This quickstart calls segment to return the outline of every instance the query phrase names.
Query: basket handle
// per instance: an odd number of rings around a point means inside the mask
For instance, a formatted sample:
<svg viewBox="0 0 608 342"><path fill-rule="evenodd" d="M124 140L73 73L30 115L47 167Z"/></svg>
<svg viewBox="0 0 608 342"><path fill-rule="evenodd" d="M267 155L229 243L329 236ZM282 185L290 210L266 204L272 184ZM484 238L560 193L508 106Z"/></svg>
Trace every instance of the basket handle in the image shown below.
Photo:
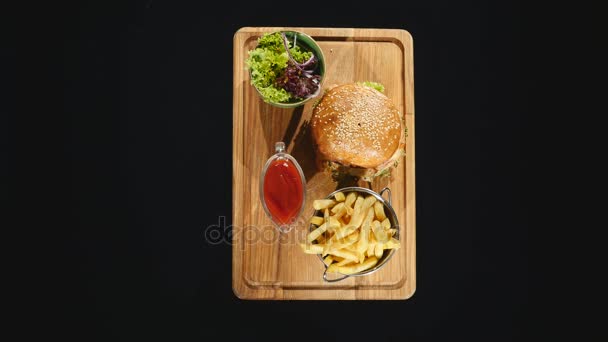
<svg viewBox="0 0 608 342"><path fill-rule="evenodd" d="M345 279L349 277L349 275L345 275L342 277L334 279L328 279L327 276L327 266L323 274L323 280L326 282L337 282Z"/></svg>
<svg viewBox="0 0 608 342"><path fill-rule="evenodd" d="M384 192L388 192L388 204L391 205L392 205L391 200L391 192L390 188L386 187L379 192L379 193L382 198Z"/></svg>

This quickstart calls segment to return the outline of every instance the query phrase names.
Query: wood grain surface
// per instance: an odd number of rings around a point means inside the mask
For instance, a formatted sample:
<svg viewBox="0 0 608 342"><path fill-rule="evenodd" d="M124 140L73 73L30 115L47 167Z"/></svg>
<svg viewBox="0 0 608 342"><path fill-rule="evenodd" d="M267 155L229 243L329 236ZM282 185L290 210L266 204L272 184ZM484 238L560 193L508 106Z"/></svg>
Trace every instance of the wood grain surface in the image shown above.
<svg viewBox="0 0 608 342"><path fill-rule="evenodd" d="M416 288L415 153L413 58L413 44L411 35L407 31L387 29L252 27L245 27L235 33L233 43L233 226L232 282L234 293L241 299L295 300L300 299L342 299L346 300L365 299L406 299L412 296ZM296 30L309 34L317 41L324 53L326 65L325 86L361 81L381 82L385 87L385 94L392 99L404 116L408 132L406 143L406 155L389 177L372 183L370 189L378 191L387 185L392 191L392 203L399 220L402 247L382 269L367 276L353 277L334 283L324 282L322 278L324 267L317 256L304 254L298 245L307 233L309 219L313 212L312 201L325 196L343 185L333 182L327 173L316 169L311 137L307 126L312 112L311 107L314 100L297 109L280 109L264 103L250 84L249 74L245 68L246 53L255 47L257 38L263 33L280 30ZM264 163L274 152L274 142L284 141L288 152L298 160L306 176L306 207L295 228L289 233L279 233L266 216L259 198L259 179Z"/></svg>

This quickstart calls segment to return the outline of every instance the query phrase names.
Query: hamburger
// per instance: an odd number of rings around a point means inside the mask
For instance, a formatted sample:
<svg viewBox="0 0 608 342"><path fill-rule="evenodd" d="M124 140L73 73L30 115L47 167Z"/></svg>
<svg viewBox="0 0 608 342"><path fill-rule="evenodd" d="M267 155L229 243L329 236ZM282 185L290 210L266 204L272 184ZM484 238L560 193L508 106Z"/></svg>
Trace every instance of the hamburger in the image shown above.
<svg viewBox="0 0 608 342"><path fill-rule="evenodd" d="M377 89L384 90L380 85L371 83L354 83L336 86L326 91L314 108L310 124L314 143L317 154L317 161L321 167L327 168L336 179L347 174L370 182L377 177L389 175L392 167L396 167L401 158L405 155L405 144L406 130L401 114L391 100Z"/></svg>

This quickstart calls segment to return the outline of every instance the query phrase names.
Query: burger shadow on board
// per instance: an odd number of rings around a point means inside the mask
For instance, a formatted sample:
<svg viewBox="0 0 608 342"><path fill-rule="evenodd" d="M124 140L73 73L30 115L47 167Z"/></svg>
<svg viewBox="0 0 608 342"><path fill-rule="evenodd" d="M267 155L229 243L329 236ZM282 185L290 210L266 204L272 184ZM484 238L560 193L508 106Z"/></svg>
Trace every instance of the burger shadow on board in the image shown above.
<svg viewBox="0 0 608 342"><path fill-rule="evenodd" d="M275 107L260 100L258 108L259 115L265 141L269 149L267 152L270 157L274 152L274 144L280 141L284 142L287 147L288 151L299 163L307 180L312 178L318 170L316 169L315 162L314 149L312 145L312 138L308 129L308 120L306 120L300 125L304 112L304 106L297 107L292 109ZM294 143L292 148L292 141Z"/></svg>
<svg viewBox="0 0 608 342"><path fill-rule="evenodd" d="M258 109L263 130L264 138L268 146L272 148L276 142L283 141L286 145L290 154L297 160L301 167L307 180L310 179L319 171L315 163L315 153L307 119L300 124L305 112L305 106L296 107L292 109L275 107L260 100ZM309 111L306 111L307 116L310 116ZM275 151L268 151L269 155Z"/></svg>
<svg viewBox="0 0 608 342"><path fill-rule="evenodd" d="M333 180L329 177L318 177L318 174L324 172L319 165L317 159L309 123L312 110L309 105L297 107L292 109L286 108L279 108L268 104L260 100L258 107L258 111L265 141L270 151L266 151L269 156L275 152L272 149L275 143L282 140L288 148L288 152L297 160L301 167L305 177L309 185L314 188L322 188L329 192L331 188L335 189L349 186L353 186L357 185L357 180L353 178L345 178L337 180Z"/></svg>
<svg viewBox="0 0 608 342"><path fill-rule="evenodd" d="M291 152L292 156L298 160L306 178L306 179L310 179L319 171L317 167L314 148L312 138L309 127L309 121L305 120L299 128L297 134L293 139L293 148Z"/></svg>

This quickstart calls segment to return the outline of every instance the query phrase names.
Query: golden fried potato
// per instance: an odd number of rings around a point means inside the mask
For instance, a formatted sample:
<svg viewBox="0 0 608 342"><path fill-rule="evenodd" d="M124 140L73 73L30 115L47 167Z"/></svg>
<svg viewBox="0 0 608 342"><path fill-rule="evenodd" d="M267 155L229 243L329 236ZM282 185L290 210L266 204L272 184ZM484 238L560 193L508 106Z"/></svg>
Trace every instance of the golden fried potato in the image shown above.
<svg viewBox="0 0 608 342"><path fill-rule="evenodd" d="M314 200L313 203L313 208L316 210L321 210L332 207L335 203L335 201L330 199L322 199L318 200Z"/></svg>
<svg viewBox="0 0 608 342"><path fill-rule="evenodd" d="M396 228L392 228L389 220L386 215L383 203L371 195L366 196L353 192L346 194L337 191L333 199L313 200L313 207L317 210L323 210L323 217L313 216L310 222L316 226L306 237L307 243L301 245L304 252L310 254L320 254L327 268L327 272L346 274L358 273L374 267L384 254L384 250L400 248L400 242L393 237L397 232Z"/></svg>
<svg viewBox="0 0 608 342"><path fill-rule="evenodd" d="M375 246L374 253L375 257L379 259L383 256L384 250L384 244L380 242L378 242Z"/></svg>
<svg viewBox="0 0 608 342"><path fill-rule="evenodd" d="M321 254L323 250L324 246L325 245L319 244L306 244L302 243L300 245L305 254ZM353 257L355 257L354 254Z"/></svg>
<svg viewBox="0 0 608 342"><path fill-rule="evenodd" d="M372 222L372 229L375 237L378 242L383 243L387 242L389 239L389 237L385 230L381 225L382 224L378 221L376 220Z"/></svg>
<svg viewBox="0 0 608 342"><path fill-rule="evenodd" d="M346 259L343 260L335 264L335 266L343 266L351 264L354 265L355 263L353 261Z"/></svg>
<svg viewBox="0 0 608 342"><path fill-rule="evenodd" d="M388 218L384 219L381 223L382 225L385 229L389 229L391 228L391 224Z"/></svg>
<svg viewBox="0 0 608 342"><path fill-rule="evenodd" d="M313 216L310 221L310 223L315 225L318 226L319 226L324 223L324 219L321 217L317 216Z"/></svg>
<svg viewBox="0 0 608 342"><path fill-rule="evenodd" d="M358 196L355 202L352 216L349 225L353 226L355 230L356 229L359 228L364 218L365 212L363 209L364 199L362 196Z"/></svg>
<svg viewBox="0 0 608 342"><path fill-rule="evenodd" d="M339 219L346 215L347 213L346 207L344 207L334 215L334 218ZM342 223L341 224L342 226Z"/></svg>
<svg viewBox="0 0 608 342"><path fill-rule="evenodd" d="M401 246L399 241L394 238L392 238L384 245L384 249L399 249Z"/></svg>
<svg viewBox="0 0 608 342"><path fill-rule="evenodd" d="M365 198L364 202L362 205L362 210L366 212L367 212L367 209L373 206L377 201L376 197L372 195L369 195L369 196Z"/></svg>
<svg viewBox="0 0 608 342"><path fill-rule="evenodd" d="M334 239L336 238L329 239L330 243L326 245L326 250L328 251L333 250L337 250L349 247L358 241L360 233L357 231L352 234L351 234L344 238L339 240ZM328 254L330 252L324 252L324 254Z"/></svg>
<svg viewBox="0 0 608 342"><path fill-rule="evenodd" d="M345 215L346 216L344 216L340 218L339 217L339 221L341 225L341 227L343 227L347 225L347 222L351 221L349 217Z"/></svg>
<svg viewBox="0 0 608 342"><path fill-rule="evenodd" d="M369 240L368 243L368 247L366 253L365 253L368 257L376 255L374 253L374 249L377 242L376 242L374 234L370 234Z"/></svg>
<svg viewBox="0 0 608 342"><path fill-rule="evenodd" d="M329 226L325 223L318 227L307 235L307 242L312 242L317 239L320 235L324 233L329 229L335 229L340 228L340 224L338 220L332 217L330 217L328 221L329 222Z"/></svg>
<svg viewBox="0 0 608 342"><path fill-rule="evenodd" d="M360 257L360 262L363 262L364 255L363 253L367 251L371 223L374 217L374 209L370 207L367 212L366 216L362 224L358 242L357 243L356 250Z"/></svg>
<svg viewBox="0 0 608 342"><path fill-rule="evenodd" d="M334 215L332 216L337 219L338 219L342 217L347 214L347 211L343 201L332 208L331 210Z"/></svg>
<svg viewBox="0 0 608 342"><path fill-rule="evenodd" d="M346 197L345 202L344 202L346 207L349 208L351 208L351 213L350 211L349 215L352 214L352 206L356 199L357 199L357 196L356 192L350 192Z"/></svg>
<svg viewBox="0 0 608 342"><path fill-rule="evenodd" d="M375 266L378 262L378 258L374 257L368 258L362 263L350 266L351 265L342 266L338 266L333 264L326 270L329 272L335 272L343 274L348 275L361 272L371 268Z"/></svg>
<svg viewBox="0 0 608 342"><path fill-rule="evenodd" d="M330 218L329 210L326 208L324 211L324 215L323 217L324 221L328 226L327 225L327 230L329 230Z"/></svg>
<svg viewBox="0 0 608 342"><path fill-rule="evenodd" d="M342 202L337 204L331 208L331 213L336 214L336 213L344 208L344 203Z"/></svg>
<svg viewBox="0 0 608 342"><path fill-rule="evenodd" d="M352 260L350 261L358 262L358 257L354 252L350 251L347 249L341 249L339 250L334 250L329 254L336 256L343 257L341 258ZM315 254L319 254L322 252L323 246L321 246L321 252L317 253L313 253Z"/></svg>
<svg viewBox="0 0 608 342"><path fill-rule="evenodd" d="M345 201L345 195L341 192L337 192L334 196L334 197L336 201L341 202Z"/></svg>
<svg viewBox="0 0 608 342"><path fill-rule="evenodd" d="M334 235L336 239L341 239L349 235L358 229L358 228L352 225L348 224L344 225L346 226L341 226L340 228L335 230L335 235Z"/></svg>
<svg viewBox="0 0 608 342"><path fill-rule="evenodd" d="M329 265L327 269L327 272L330 273L338 273L338 268L337 263L336 263Z"/></svg>
<svg viewBox="0 0 608 342"><path fill-rule="evenodd" d="M381 202L378 201L374 203L374 209L376 217L379 221L386 219L386 216L384 210L384 206L382 202Z"/></svg>

